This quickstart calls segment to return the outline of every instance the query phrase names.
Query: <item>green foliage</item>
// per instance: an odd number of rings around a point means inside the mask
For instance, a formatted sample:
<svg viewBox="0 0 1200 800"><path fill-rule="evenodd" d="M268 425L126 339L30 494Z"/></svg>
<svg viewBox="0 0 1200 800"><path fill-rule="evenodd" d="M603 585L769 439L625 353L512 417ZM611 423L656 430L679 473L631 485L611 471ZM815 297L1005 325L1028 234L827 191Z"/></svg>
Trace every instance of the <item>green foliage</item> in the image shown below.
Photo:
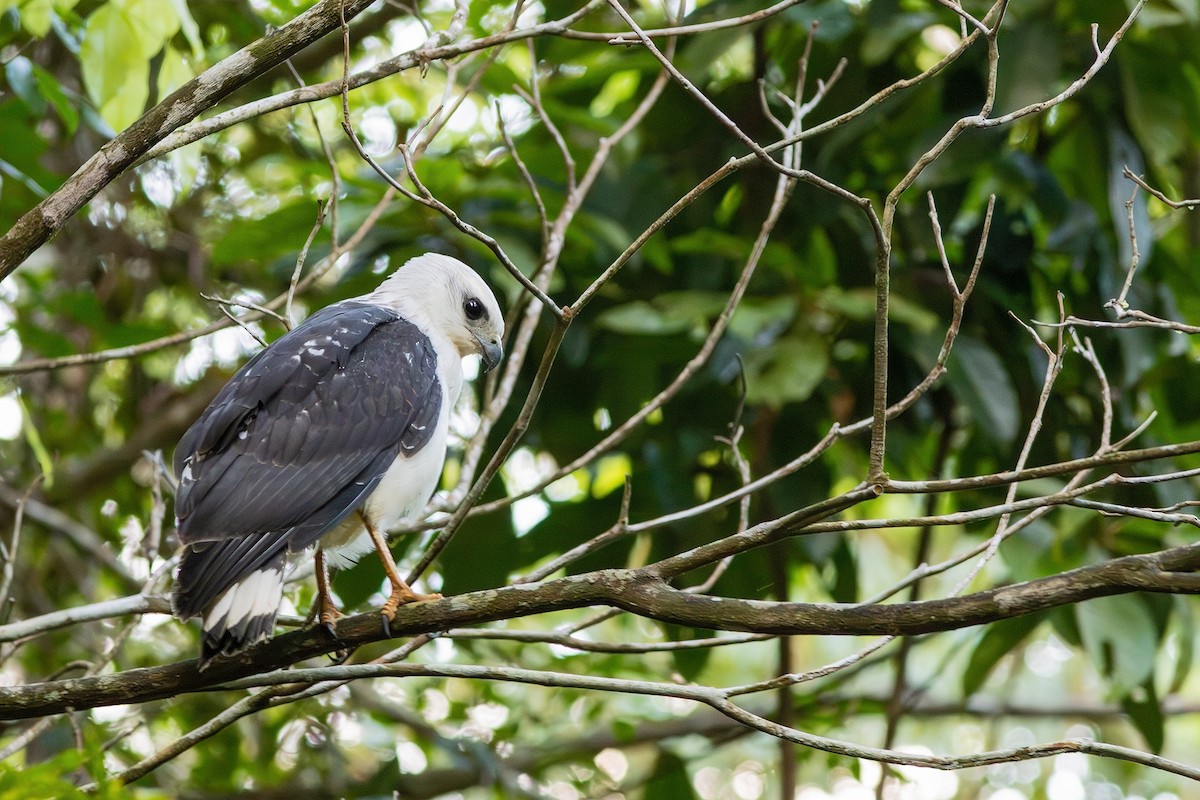
<svg viewBox="0 0 1200 800"><path fill-rule="evenodd" d="M652 774L644 786L643 797L647 800L651 798L679 798L679 800L692 800L696 797L683 760L667 751L659 755Z"/></svg>
<svg viewBox="0 0 1200 800"><path fill-rule="evenodd" d="M1165 727L1166 719L1153 680L1148 678L1142 685L1134 687L1127 693L1120 697L1121 706L1144 739L1151 752L1161 752L1165 739Z"/></svg>
<svg viewBox="0 0 1200 800"><path fill-rule="evenodd" d="M0 796L8 800L17 800L27 798L31 800L56 800L60 798L82 798L87 796L69 779L70 774L81 765L83 754L73 750L63 752L56 758L22 770L9 767L0 768Z"/></svg>
<svg viewBox="0 0 1200 800"><path fill-rule="evenodd" d="M89 95L96 104L103 119L116 131L123 129L142 114L149 96L150 60L163 49L165 44L180 28L175 8L184 6L167 0L111 0L88 16L79 55L83 74ZM160 74L160 87L170 88L186 70L178 53L169 48L165 52Z"/></svg>
<svg viewBox="0 0 1200 800"><path fill-rule="evenodd" d="M104 778L102 743L96 739L98 731L94 730L86 734L83 749L63 749L52 757L34 765L17 768L10 764L0 765L0 800L84 800L88 798L100 798L104 800L117 800L127 795L120 785ZM82 776L90 781L99 778L91 791L81 790L79 780ZM147 797L161 797L156 791Z"/></svg>
<svg viewBox="0 0 1200 800"><path fill-rule="evenodd" d="M1083 644L1088 654L1108 678L1112 693L1120 696L1127 695L1151 677L1155 666L1158 638L1155 624L1141 599L1136 597L1107 597L1096 599L1079 605L1076 610L1077 621Z"/></svg>
<svg viewBox="0 0 1200 800"><path fill-rule="evenodd" d="M968 697L974 694L983 687L988 677L1001 659L1008 655L1032 634L1044 619L1044 615L1030 614L990 624L982 633L971 652L968 663L962 674L962 694Z"/></svg>
<svg viewBox="0 0 1200 800"><path fill-rule="evenodd" d="M1042 390L1046 356L1014 316L1056 346L1060 312L1102 320L1130 261L1125 164L1172 197L1199 195L1200 54L1196 8L1186 2L1150 4L1100 75L1069 101L1001 127L964 132L898 200L892 222L888 402L897 402L935 366L953 303L930 224L928 191L936 203L947 261L961 288L976 256L989 196L996 198L987 251L943 378L889 425L885 466L892 479L917 480L996 473L1016 464ZM331 210L306 259L306 271L362 226L370 230L330 273L296 298L295 316L370 289L407 258L430 249L459 256L485 273L511 311L523 295L489 250L430 209L400 197L377 209L385 187L343 137L338 97L249 119L122 175L0 286L0 356L27 361L136 345L222 319L215 296L257 303L284 292L323 203ZM434 586L448 595L507 584L614 526L628 478L632 523L692 508L740 488L742 461L756 478L788 465L832 429L870 417L873 399L876 239L859 207L803 181L793 192L725 333L675 397L600 456L520 506L470 518L435 566ZM659 698L481 682L409 679L366 696L360 686L249 716L136 783L133 796L231 796L245 789L389 797L397 779L470 773L467 798L502 797L516 784L497 754L517 753L523 774L564 796L695 797L700 768L728 775L745 762L763 765L768 794L779 791L778 743L719 730L654 738L655 725L692 714ZM26 516L8 614L15 620L134 593L174 550L169 499L158 553L141 540L156 512L147 451L170 450L210 397L258 343L232 330L130 359L1 379L0 399L19 397L22 424L0 441L0 479L19 494L45 474L34 496L82 527L121 568L105 564L44 516ZM498 242L527 275L544 255L538 206L495 125L497 107L549 215L574 201L560 144L571 152L577 180L655 84L660 66L644 48L549 35L366 83L348 96L352 125L389 174L405 175L395 150L444 99L463 97L462 108L413 165L430 192ZM180 0L0 0L0 229L8 229L112 136L189 79L307 8L311 2L190 3ZM725 310L769 207L777 175L751 162L694 199L644 244L573 322L522 442L538 475L501 474L484 499L494 502L577 458L652 401L685 368ZM1095 737L1195 761L1196 733L1169 709L1196 694L1192 600L1123 595L919 640L912 649L908 682L935 706L958 702L1121 709L1088 724ZM804 123L807 131L937 62L958 37L959 21L945 6L896 0L809 0L761 22L679 38L674 62L736 125L764 144L779 139L762 106L783 119L811 35L806 97L846 59L845 71ZM632 134L617 143L570 226L549 294L572 302L653 222L746 146L673 82ZM1200 439L1194 342L1160 330L1085 329L1104 372L1113 406L1107 408L1099 373L1069 348L1026 463L1046 464L1095 453L1110 410L1117 440L1156 414L1134 447ZM738 554L711 591L750 600L856 603L896 585L914 568L980 548L996 532L996 519L938 527L921 557L917 527L829 531ZM979 112L989 72L980 43L958 60L852 120L804 139L802 166L882 208L885 197L958 118ZM84 750L59 725L0 771L0 798L71 797L116 773L221 713L240 695L225 692L79 716ZM444 638L412 657L642 680L734 685L766 679L783 670L778 642L650 654L586 652L528 642ZM1011 3L1000 35L996 115L1060 93L1093 63L1092 20L1102 42L1124 18L1126 2ZM1063 506L1020 526L965 592L1014 583L1195 540L1191 529ZM1161 318L1200 321L1200 227L1141 192L1133 210L1141 261L1129 303ZM893 678L889 658L797 688L791 696L794 727L877 746ZM750 526L855 487L867 477L870 442L863 428L751 498ZM734 503L598 547L556 574L639 565L729 536L740 524ZM53 631L6 655L5 675L33 681L101 652L124 628L120 620ZM429 33L392 4L379 4L352 24L352 72L424 42ZM959 753L963 741L1006 747L1005 720L903 717L897 744ZM195 628L153 615L130 630L113 663L121 670L193 656ZM925 498L891 495L847 512L845 520L949 514L1007 503L1005 486ZM597 643L670 642L715 634L622 615L580 632ZM1107 489L1101 500L1186 511L1196 486L1179 481ZM306 86L342 78L341 40L335 34L291 61ZM484 458L514 423L551 330L544 318ZM794 673L842 659L863 643L799 636L790 641ZM383 581L377 563L367 559L334 580L347 608L363 610ZM808 786L853 779L858 763L797 748L795 759ZM295 88L296 78L279 68L227 99L214 113ZM497 4L471 3L459 41L498 33L509 20ZM592 619L586 610L496 623L500 631L564 631ZM1095 777L1183 794L1172 778L1092 763ZM988 796L1004 783L1001 771L962 773L958 797ZM689 24L753 12L763 3L700 2ZM921 597L950 597L962 569L922 580ZM1063 491L1067 477L1021 483L1016 500ZM1027 723L1039 742L1075 735L1061 719ZM577 29L620 31L619 18L602 7ZM535 80L549 125L513 91ZM526 12L549 20L579 5L552 0ZM653 5L626 3L648 27L667 24ZM450 25L452 11L439 5L424 15L434 31ZM598 767L597 751L618 750L624 769ZM396 544L397 557L416 561L420 536ZM312 597L307 586L288 595L302 617ZM1128 467L1131 476L1167 471L1166 462ZM1040 797L1053 767L1047 766L1027 788ZM678 579L683 587L709 578L708 566ZM270 341L283 327L266 319L256 327Z"/></svg>

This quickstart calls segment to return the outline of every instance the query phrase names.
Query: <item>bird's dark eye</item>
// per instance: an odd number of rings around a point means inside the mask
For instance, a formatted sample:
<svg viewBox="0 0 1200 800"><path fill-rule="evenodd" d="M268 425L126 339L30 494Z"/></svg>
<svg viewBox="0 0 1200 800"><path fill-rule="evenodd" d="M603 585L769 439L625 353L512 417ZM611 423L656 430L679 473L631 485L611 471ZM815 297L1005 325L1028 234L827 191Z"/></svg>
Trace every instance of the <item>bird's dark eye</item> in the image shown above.
<svg viewBox="0 0 1200 800"><path fill-rule="evenodd" d="M471 297L465 300L463 308L467 318L472 321L477 320L486 315L486 310L480 299Z"/></svg>

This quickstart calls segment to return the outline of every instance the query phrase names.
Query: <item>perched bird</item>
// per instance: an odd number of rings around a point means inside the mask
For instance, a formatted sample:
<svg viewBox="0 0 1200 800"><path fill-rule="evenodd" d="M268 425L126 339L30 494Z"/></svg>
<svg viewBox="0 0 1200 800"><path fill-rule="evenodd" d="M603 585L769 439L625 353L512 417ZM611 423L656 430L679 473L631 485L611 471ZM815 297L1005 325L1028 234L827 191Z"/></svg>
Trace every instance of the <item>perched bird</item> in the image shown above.
<svg viewBox="0 0 1200 800"><path fill-rule="evenodd" d="M324 307L259 353L235 374L181 439L173 459L178 486L175 502L178 534L184 547L173 596L173 610L180 619L203 616L202 665L218 654L236 652L271 633L281 599L286 557L317 543L318 606L321 622L331 629L339 614L329 594L325 561L344 567L375 547L394 589L381 611L386 625L400 604L420 599L400 577L383 533L422 509L439 483L446 451L449 416L463 385L462 357L479 354L486 371L502 357L503 318L494 295L478 274L457 259L430 253L411 259L371 293Z"/></svg>

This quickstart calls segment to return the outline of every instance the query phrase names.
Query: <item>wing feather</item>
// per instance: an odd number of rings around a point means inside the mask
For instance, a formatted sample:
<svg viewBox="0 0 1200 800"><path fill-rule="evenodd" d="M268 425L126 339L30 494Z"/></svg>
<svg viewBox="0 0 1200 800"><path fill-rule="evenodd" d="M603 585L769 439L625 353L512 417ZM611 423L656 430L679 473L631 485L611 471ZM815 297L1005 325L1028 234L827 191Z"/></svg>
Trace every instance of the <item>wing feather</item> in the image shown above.
<svg viewBox="0 0 1200 800"><path fill-rule="evenodd" d="M190 546L180 567L177 611L197 613L230 585L274 558L284 548L295 551L311 544L361 506L402 449L406 454L428 442L440 413L442 392L433 345L420 330L388 309L350 301L320 311L253 358L230 381L182 438L174 459L179 482L175 508L180 539Z"/></svg>

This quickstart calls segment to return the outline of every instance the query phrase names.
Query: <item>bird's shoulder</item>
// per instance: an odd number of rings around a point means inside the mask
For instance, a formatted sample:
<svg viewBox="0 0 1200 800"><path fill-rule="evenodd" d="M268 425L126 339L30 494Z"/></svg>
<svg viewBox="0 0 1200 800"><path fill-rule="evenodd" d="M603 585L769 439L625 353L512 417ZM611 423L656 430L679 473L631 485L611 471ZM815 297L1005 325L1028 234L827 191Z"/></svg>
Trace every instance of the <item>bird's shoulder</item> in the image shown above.
<svg viewBox="0 0 1200 800"><path fill-rule="evenodd" d="M266 434L272 428L286 427L317 408L331 429L355 424L354 405L369 416L409 417L417 407L428 401L438 384L436 351L425 332L389 308L350 300L331 305L315 313L252 358L230 380L181 440L175 458L176 473L181 473L185 459L200 460L229 450L236 451L256 447L247 434L254 427Z"/></svg>

